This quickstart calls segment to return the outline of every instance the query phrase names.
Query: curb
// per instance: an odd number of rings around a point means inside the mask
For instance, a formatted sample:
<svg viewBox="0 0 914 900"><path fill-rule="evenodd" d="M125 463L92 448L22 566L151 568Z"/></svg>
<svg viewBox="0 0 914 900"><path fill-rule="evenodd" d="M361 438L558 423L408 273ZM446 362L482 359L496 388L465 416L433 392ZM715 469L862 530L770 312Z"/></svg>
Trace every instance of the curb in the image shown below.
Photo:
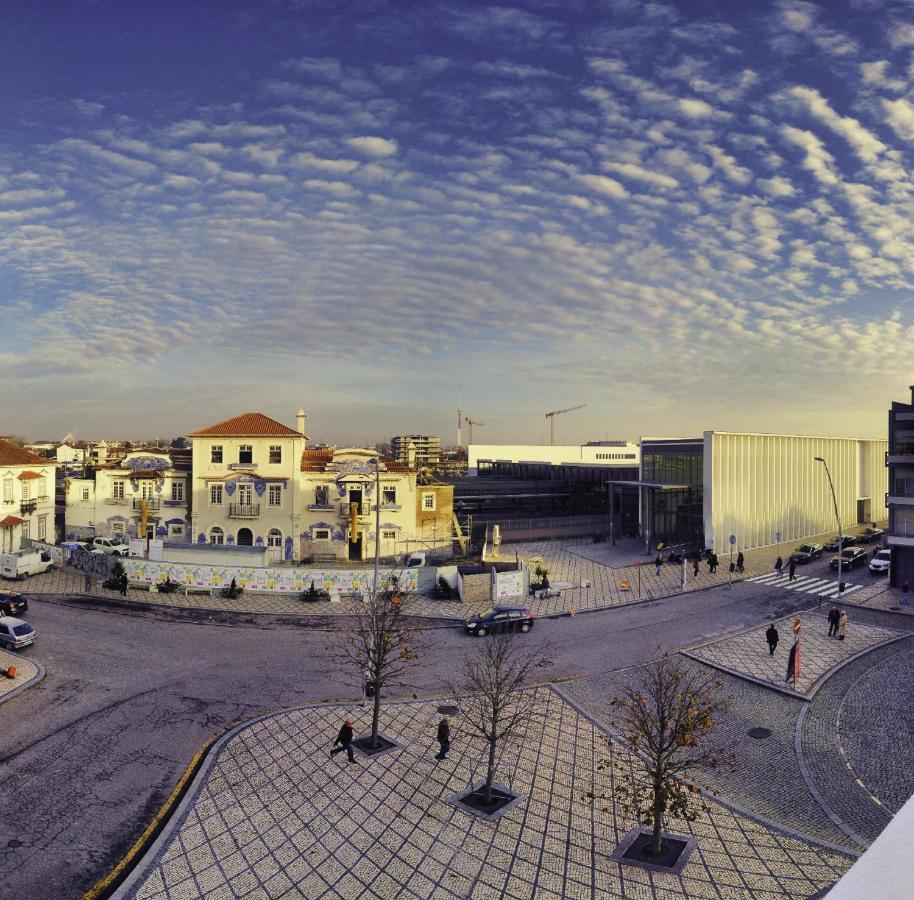
<svg viewBox="0 0 914 900"><path fill-rule="evenodd" d="M811 697L787 687L764 680L729 668L721 664L704 659L688 651L680 650L680 655L741 680L782 694L806 703L810 702Z"/></svg>
<svg viewBox="0 0 914 900"><path fill-rule="evenodd" d="M46 677L46 669L40 662L28 660L37 667L37 672L27 681L0 697L0 704L7 702L34 685L39 683Z"/></svg>
<svg viewBox="0 0 914 900"><path fill-rule="evenodd" d="M702 789L702 797L732 811L746 816L754 821L789 837L811 843L833 852L855 859L859 858L862 853L832 843L781 824L720 796L707 789ZM586 719L598 730L619 743L625 750L643 760L642 755L629 749L621 735L612 727L598 719L575 700L570 697L559 687L550 687L554 692Z"/></svg>

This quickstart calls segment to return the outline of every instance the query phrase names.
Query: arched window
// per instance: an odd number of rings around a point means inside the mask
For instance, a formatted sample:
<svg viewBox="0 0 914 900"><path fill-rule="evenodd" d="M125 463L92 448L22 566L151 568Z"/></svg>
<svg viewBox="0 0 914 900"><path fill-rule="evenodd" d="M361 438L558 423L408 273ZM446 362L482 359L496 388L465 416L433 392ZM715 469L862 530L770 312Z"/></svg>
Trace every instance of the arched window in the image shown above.
<svg viewBox="0 0 914 900"><path fill-rule="evenodd" d="M282 534L280 530L274 528L269 530L267 537L267 545L271 547L282 547Z"/></svg>
<svg viewBox="0 0 914 900"><path fill-rule="evenodd" d="M224 544L224 532L219 526L213 526L209 532L209 544Z"/></svg>

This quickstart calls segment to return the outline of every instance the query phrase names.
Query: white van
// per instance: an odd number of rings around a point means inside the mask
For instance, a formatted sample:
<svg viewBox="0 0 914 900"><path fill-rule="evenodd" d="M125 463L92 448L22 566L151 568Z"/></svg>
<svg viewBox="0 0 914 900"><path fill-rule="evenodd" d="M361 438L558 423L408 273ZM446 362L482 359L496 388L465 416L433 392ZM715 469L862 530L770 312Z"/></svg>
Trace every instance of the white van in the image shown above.
<svg viewBox="0 0 914 900"><path fill-rule="evenodd" d="M52 562L49 554L30 549L23 549L9 553L3 554L0 558L0 576L9 579L23 579L29 576L45 572L52 567Z"/></svg>

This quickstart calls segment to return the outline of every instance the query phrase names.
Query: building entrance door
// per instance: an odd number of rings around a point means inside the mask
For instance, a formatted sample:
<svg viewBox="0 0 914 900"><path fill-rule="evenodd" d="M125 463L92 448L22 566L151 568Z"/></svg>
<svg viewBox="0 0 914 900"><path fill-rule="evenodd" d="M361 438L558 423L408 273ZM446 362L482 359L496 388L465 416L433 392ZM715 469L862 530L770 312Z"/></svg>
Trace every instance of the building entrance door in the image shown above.
<svg viewBox="0 0 914 900"><path fill-rule="evenodd" d="M362 560L362 545L363 541L361 532L358 532L356 540L349 539L349 560Z"/></svg>
<svg viewBox="0 0 914 900"><path fill-rule="evenodd" d="M247 528L242 528L238 531L237 538L237 545L242 546L253 546L253 535L251 530Z"/></svg>

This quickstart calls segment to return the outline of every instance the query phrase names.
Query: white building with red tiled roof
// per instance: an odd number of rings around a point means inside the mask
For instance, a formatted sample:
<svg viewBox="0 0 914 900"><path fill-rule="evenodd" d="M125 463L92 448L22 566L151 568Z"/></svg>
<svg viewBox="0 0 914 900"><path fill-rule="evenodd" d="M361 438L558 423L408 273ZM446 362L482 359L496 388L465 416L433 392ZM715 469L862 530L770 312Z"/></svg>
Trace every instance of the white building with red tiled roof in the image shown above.
<svg viewBox="0 0 914 900"><path fill-rule="evenodd" d="M22 548L22 538L29 538L55 543L55 462L37 455L6 440L0 439L0 552L11 552Z"/></svg>
<svg viewBox="0 0 914 900"><path fill-rule="evenodd" d="M306 443L304 412L299 410L297 431L259 412L246 413L187 434L192 443L192 536L195 543L275 548L277 560L300 561L300 520L301 512L299 466Z"/></svg>

